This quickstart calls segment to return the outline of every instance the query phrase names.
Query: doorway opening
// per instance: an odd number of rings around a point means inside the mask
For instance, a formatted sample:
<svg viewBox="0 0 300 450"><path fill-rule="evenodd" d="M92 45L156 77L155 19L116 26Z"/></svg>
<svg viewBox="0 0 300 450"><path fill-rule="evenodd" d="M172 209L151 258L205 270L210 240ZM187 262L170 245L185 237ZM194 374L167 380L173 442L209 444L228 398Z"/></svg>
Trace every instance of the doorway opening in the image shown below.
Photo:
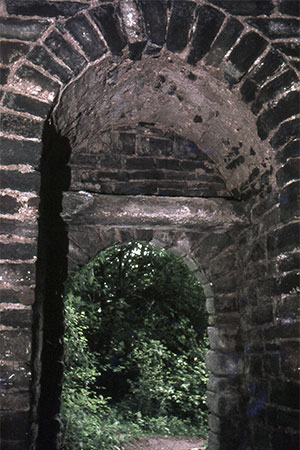
<svg viewBox="0 0 300 450"><path fill-rule="evenodd" d="M119 448L122 441L135 439L144 435L206 437L207 429L206 389L207 373L205 365L205 357L208 347L205 297L200 283L181 258L163 249L158 249L146 243L132 241L125 244L118 244L103 251L93 258L66 282L65 307L65 374L62 399L63 448L75 450L83 448L113 450Z"/></svg>

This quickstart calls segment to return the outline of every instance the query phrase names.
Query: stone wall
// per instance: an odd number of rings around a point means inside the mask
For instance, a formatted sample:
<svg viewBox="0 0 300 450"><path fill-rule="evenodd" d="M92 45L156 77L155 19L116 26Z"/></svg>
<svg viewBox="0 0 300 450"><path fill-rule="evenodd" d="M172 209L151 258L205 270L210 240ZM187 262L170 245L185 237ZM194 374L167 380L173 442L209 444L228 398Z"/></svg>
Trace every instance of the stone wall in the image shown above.
<svg viewBox="0 0 300 450"><path fill-rule="evenodd" d="M59 413L63 363L63 283L69 273L107 246L134 239L161 245L181 255L204 284L210 321L209 333L211 349L207 362L211 375L208 385L208 404L211 412L209 450L295 450L299 448L298 419L299 376L298 372L299 322L297 273L299 269L299 62L299 2L294 0L229 1L219 0L154 0L87 1L5 0L1 5L1 164L1 264L2 268L0 341L2 350L1 443L3 449L57 449L59 445Z"/></svg>

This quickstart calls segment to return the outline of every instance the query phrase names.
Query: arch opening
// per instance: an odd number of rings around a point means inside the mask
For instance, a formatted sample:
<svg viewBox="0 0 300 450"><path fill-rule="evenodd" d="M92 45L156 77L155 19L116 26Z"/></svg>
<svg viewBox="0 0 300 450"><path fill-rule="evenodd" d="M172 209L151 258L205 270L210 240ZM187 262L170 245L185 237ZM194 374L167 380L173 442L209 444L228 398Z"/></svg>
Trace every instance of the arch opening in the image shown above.
<svg viewBox="0 0 300 450"><path fill-rule="evenodd" d="M177 436L188 434L203 437L207 424L205 397L206 386L205 355L207 351L205 297L200 284L181 258L165 249L141 242L124 242L103 251L81 268L69 281L66 302L67 313L66 368L66 378L63 395L64 442L71 447L81 440L86 447L116 448L120 434L124 435L123 440L145 434ZM92 411L87 411L94 406L99 406L98 418L94 424ZM85 404L88 418L81 411ZM85 426L95 429L86 432ZM86 360L89 354L90 367ZM94 399L101 397L102 403Z"/></svg>

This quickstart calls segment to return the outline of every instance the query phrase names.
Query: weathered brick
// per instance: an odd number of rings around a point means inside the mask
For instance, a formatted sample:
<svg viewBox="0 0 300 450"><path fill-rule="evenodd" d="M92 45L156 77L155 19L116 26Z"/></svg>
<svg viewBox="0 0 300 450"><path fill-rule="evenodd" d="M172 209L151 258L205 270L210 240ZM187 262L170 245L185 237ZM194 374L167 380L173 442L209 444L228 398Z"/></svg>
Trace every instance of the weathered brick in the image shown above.
<svg viewBox="0 0 300 450"><path fill-rule="evenodd" d="M186 46L188 42L188 37L190 29L193 19L193 15L195 8L195 3L185 0L180 1L182 2L174 2L172 12L168 29L167 40L167 47L170 51L177 52L181 52Z"/></svg>
<svg viewBox="0 0 300 450"><path fill-rule="evenodd" d="M299 170L299 165L300 161L299 158L290 158L281 169L279 169L276 175L277 183L280 187L281 187L288 182L295 180L298 180L300 175Z"/></svg>
<svg viewBox="0 0 300 450"><path fill-rule="evenodd" d="M299 36L299 21L295 19L289 19L291 18L286 19L278 18L271 19L265 18L258 18L256 19L247 19L248 23L256 28L260 31L265 35L271 39L290 38Z"/></svg>
<svg viewBox="0 0 300 450"><path fill-rule="evenodd" d="M266 139L271 130L275 128L283 121L294 115L298 114L300 111L300 107L299 103L300 97L300 92L294 91L289 93L284 97L279 100L277 104L273 107L271 106L260 115L257 120L258 135L262 140Z"/></svg>
<svg viewBox="0 0 300 450"><path fill-rule="evenodd" d="M275 43L274 42L273 47L284 53L285 55L295 57L299 57L300 51L300 45L298 41L288 41L284 42L281 42Z"/></svg>
<svg viewBox="0 0 300 450"><path fill-rule="evenodd" d="M50 107L48 103L42 102L32 98L18 94L7 92L3 101L3 105L10 109L21 112L25 112L44 118L46 117L49 111Z"/></svg>
<svg viewBox="0 0 300 450"><path fill-rule="evenodd" d="M210 47L222 24L224 20L225 16L219 11L214 8L205 5L201 6L197 9L197 17L196 28L194 32L191 44L191 49L187 61L191 64L195 64L209 51Z"/></svg>
<svg viewBox="0 0 300 450"><path fill-rule="evenodd" d="M296 118L282 124L279 129L274 135L270 141L271 144L274 149L278 149L289 141L300 137L300 119Z"/></svg>
<svg viewBox="0 0 300 450"><path fill-rule="evenodd" d="M153 159L151 158L130 158L132 159L127 159L126 164L126 168L130 170L131 169L154 169L155 167L155 163Z"/></svg>
<svg viewBox="0 0 300 450"><path fill-rule="evenodd" d="M2 353L8 360L19 361L29 361L31 352L31 333L29 330L21 329L22 330L4 331L0 331L0 338Z"/></svg>
<svg viewBox="0 0 300 450"><path fill-rule="evenodd" d="M126 43L125 39L121 31L119 22L113 5L104 5L88 11L92 18L102 33L112 53L118 55L122 53L122 49L125 47Z"/></svg>
<svg viewBox="0 0 300 450"><path fill-rule="evenodd" d="M281 92L288 89L292 84L298 81L298 78L293 70L288 70L283 73L276 78L271 81L262 88L259 92L256 98L251 107L252 113L257 114L264 104L272 100Z"/></svg>
<svg viewBox="0 0 300 450"><path fill-rule="evenodd" d="M17 39L27 41L36 41L49 26L49 22L44 20L30 20L7 17L0 18L1 37L9 39Z"/></svg>
<svg viewBox="0 0 300 450"><path fill-rule="evenodd" d="M10 64L16 61L26 54L28 52L29 46L29 45L21 42L9 41L0 41L1 55L1 62L4 64Z"/></svg>
<svg viewBox="0 0 300 450"><path fill-rule="evenodd" d="M19 289L7 289L1 289L0 292L0 297L2 302L5 303L20 303L26 305L31 305L34 303L35 299L35 293L33 288L29 287L23 287L21 286L17 288Z"/></svg>
<svg viewBox="0 0 300 450"><path fill-rule="evenodd" d="M13 214L18 211L18 210L20 206L15 198L8 195L5 195L0 197L0 208L1 214Z"/></svg>
<svg viewBox="0 0 300 450"><path fill-rule="evenodd" d="M10 365L2 365L1 369L1 373L2 381L4 387L7 391L17 388L21 390L27 390L30 388L31 374L27 367L24 365L20 365L17 367L13 367Z"/></svg>
<svg viewBox="0 0 300 450"><path fill-rule="evenodd" d="M299 391L300 387L297 383L291 382L278 381L274 381L271 386L271 394L270 399L271 403L288 407L292 409L298 409L299 405Z"/></svg>
<svg viewBox="0 0 300 450"><path fill-rule="evenodd" d="M25 64L19 68L16 72L15 76L20 79L27 81L31 83L35 86L38 86L39 89L43 91L45 90L52 93L56 93L60 87L58 83L40 73L39 71Z"/></svg>
<svg viewBox="0 0 300 450"><path fill-rule="evenodd" d="M245 0L247 1L241 0L210 0L210 2L224 9L230 13L236 15L251 16L266 15L270 15L274 8L271 0Z"/></svg>
<svg viewBox="0 0 300 450"><path fill-rule="evenodd" d="M300 69L300 61L299 59L295 59L289 58L289 60L290 64L294 66L297 70L299 73Z"/></svg>
<svg viewBox="0 0 300 450"><path fill-rule="evenodd" d="M166 3L162 0L158 0L150 2L146 0L142 0L141 4L144 15L147 30L150 36L152 42L157 46L162 47L165 41L166 30L167 20L167 10Z"/></svg>
<svg viewBox="0 0 300 450"><path fill-rule="evenodd" d="M281 367L284 375L290 379L299 380L299 341L295 341L286 341L281 344ZM298 339L300 337L299 328L300 323L298 321L298 330L295 326L295 331L294 338Z"/></svg>
<svg viewBox="0 0 300 450"><path fill-rule="evenodd" d="M299 9L299 5L297 1L293 0L281 0L279 4L279 12L285 15L299 16L300 12Z"/></svg>
<svg viewBox="0 0 300 450"><path fill-rule="evenodd" d="M88 58L93 61L100 57L107 51L105 43L101 39L85 16L80 15L75 17L68 20L65 25L66 28L71 34L79 44L84 51Z"/></svg>
<svg viewBox="0 0 300 450"><path fill-rule="evenodd" d="M30 52L27 56L27 59L37 65L40 66L47 71L52 75L56 77L60 80L65 83L70 80L72 76L72 72L68 68L64 67L56 61L54 59L44 47L37 45Z"/></svg>
<svg viewBox="0 0 300 450"><path fill-rule="evenodd" d="M281 228L270 233L267 240L267 244L268 250L271 255L279 254L283 252L291 251L299 245L299 227L297 223L293 223L284 226Z"/></svg>
<svg viewBox="0 0 300 450"><path fill-rule="evenodd" d="M16 115L6 113L2 114L1 121L2 131L7 132L5 133L31 138L40 138L42 134L43 122Z"/></svg>
<svg viewBox="0 0 300 450"><path fill-rule="evenodd" d="M86 62L85 58L75 50L75 48L68 42L56 31L54 31L45 39L45 45L58 57L76 74L83 68Z"/></svg>
<svg viewBox="0 0 300 450"><path fill-rule="evenodd" d="M225 55L233 46L237 39L240 35L243 29L243 25L236 19L231 17L227 21L224 27L215 41L210 50L207 56L206 61L207 65L217 66L221 63Z"/></svg>
<svg viewBox="0 0 300 450"><path fill-rule="evenodd" d="M12 259L10 260L19 259L31 259L35 256L37 252L36 245L27 243L4 243L0 242L0 251L1 259Z"/></svg>
<svg viewBox="0 0 300 450"><path fill-rule="evenodd" d="M0 183L0 187L6 189L4 188L14 189L25 192L31 191L35 192L39 192L40 180L40 174L36 172L23 173L12 170L5 170L1 172Z"/></svg>
<svg viewBox="0 0 300 450"><path fill-rule="evenodd" d="M299 217L300 211L299 213L300 195L300 181L295 181L287 186L281 191L280 198L280 217L282 222L287 222L295 219Z"/></svg>
<svg viewBox="0 0 300 450"><path fill-rule="evenodd" d="M7 82L9 73L9 69L7 68L0 68L0 83L1 85L5 85Z"/></svg>
<svg viewBox="0 0 300 450"><path fill-rule="evenodd" d="M278 72L284 63L283 59L278 53L271 49L267 54L250 72L245 81L242 85L240 90L242 95L243 100L246 102L250 102L254 100L260 85L261 85L266 81L268 77Z"/></svg>
<svg viewBox="0 0 300 450"><path fill-rule="evenodd" d="M65 16L67 17L72 16L82 9L89 7L89 3L83 3L68 1L58 2L49 0L48 2L37 0L26 0L26 3L22 0L6 0L7 10L9 14L16 15L32 16L51 17Z"/></svg>
<svg viewBox="0 0 300 450"><path fill-rule="evenodd" d="M27 410L26 412L20 411L22 412L5 412L1 413L0 428L1 440L10 440L14 441L23 440L25 436L29 433L30 418L30 414Z"/></svg>
<svg viewBox="0 0 300 450"><path fill-rule="evenodd" d="M286 449L297 450L299 449L300 439L298 432L293 434L287 431L279 430L281 431L275 431L272 435L271 440L272 444L272 448L275 450L281 450ZM276 427L277 428L278 424Z"/></svg>
<svg viewBox="0 0 300 450"><path fill-rule="evenodd" d="M22 140L11 139L3 137L0 137L0 157L2 165L19 164L28 164L33 166L37 165L40 159L42 148L42 144L37 142Z"/></svg>
<svg viewBox="0 0 300 450"><path fill-rule="evenodd" d="M14 328L30 328L32 324L32 310L19 310L15 309L17 310L13 310L1 311L0 314L1 324L6 326L10 326Z"/></svg>
<svg viewBox="0 0 300 450"><path fill-rule="evenodd" d="M239 43L235 46L229 57L225 68L224 77L230 84L234 84L240 81L240 80L249 69L254 62L267 46L267 41L255 32L251 31L244 36L243 36Z"/></svg>

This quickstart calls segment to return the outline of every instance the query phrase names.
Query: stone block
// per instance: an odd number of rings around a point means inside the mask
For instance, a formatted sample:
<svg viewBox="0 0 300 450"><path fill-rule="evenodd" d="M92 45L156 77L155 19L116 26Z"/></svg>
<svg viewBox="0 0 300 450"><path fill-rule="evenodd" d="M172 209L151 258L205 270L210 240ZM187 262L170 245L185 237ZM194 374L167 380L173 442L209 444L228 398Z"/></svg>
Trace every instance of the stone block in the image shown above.
<svg viewBox="0 0 300 450"><path fill-rule="evenodd" d="M29 46L28 44L20 42L10 41L2 41L0 42L1 50L1 60L2 64L6 64L8 65L16 61L26 54L28 52Z"/></svg>
<svg viewBox="0 0 300 450"><path fill-rule="evenodd" d="M103 5L89 11L90 14L95 23L102 33L110 49L113 54L120 55L122 51L126 44L125 39L121 31L119 22L113 5Z"/></svg>
<svg viewBox="0 0 300 450"><path fill-rule="evenodd" d="M206 5L198 6L197 12L196 27L192 37L191 48L187 61L190 64L194 65L209 51L210 47L222 24L224 20L225 15L216 9Z"/></svg>
<svg viewBox="0 0 300 450"><path fill-rule="evenodd" d="M297 411L293 410L289 410L283 409L273 406L268 406L267 410L268 424L275 429L278 427L291 428L298 431L299 421L299 415Z"/></svg>
<svg viewBox="0 0 300 450"><path fill-rule="evenodd" d="M55 95L59 89L60 85L51 79L45 76L31 66L25 64L16 71L15 76L15 80L22 83L22 92L37 96L40 96L45 91L48 99L54 99ZM21 90L21 87L18 88Z"/></svg>
<svg viewBox="0 0 300 450"><path fill-rule="evenodd" d="M31 20L7 17L0 18L1 38L16 39L24 41L31 41L35 42L43 33L46 30L50 23L45 20Z"/></svg>
<svg viewBox="0 0 300 450"><path fill-rule="evenodd" d="M224 9L230 13L234 15L249 16L270 15L273 11L274 7L271 0L259 0L261 1L253 0L248 0L244 1L236 0L210 0L210 2Z"/></svg>
<svg viewBox="0 0 300 450"><path fill-rule="evenodd" d="M0 157L2 165L27 164L34 166L38 165L41 156L42 148L42 143L25 140L20 140L2 137L0 139Z"/></svg>
<svg viewBox="0 0 300 450"><path fill-rule="evenodd" d="M291 433L287 430L285 431L281 430L280 432L279 430L272 433L271 443L272 441L272 449L277 450L289 449L290 450L297 450L299 449L300 439L299 433Z"/></svg>
<svg viewBox="0 0 300 450"><path fill-rule="evenodd" d="M40 66L50 74L54 76L64 83L68 82L72 76L72 72L68 69L57 62L44 47L37 45L27 54L27 59L32 62L38 66Z"/></svg>
<svg viewBox="0 0 300 450"><path fill-rule="evenodd" d="M8 195L4 195L0 197L0 208L1 214L12 214L16 213L19 209L20 206L18 202L14 197Z"/></svg>
<svg viewBox="0 0 300 450"><path fill-rule="evenodd" d="M28 445L28 440L2 440L3 448L3 449L8 450L24 450Z"/></svg>
<svg viewBox="0 0 300 450"><path fill-rule="evenodd" d="M251 107L252 113L257 114L263 106L264 104L269 102L282 92L286 90L299 80L294 71L289 69L278 76L264 86L259 92L256 98Z"/></svg>
<svg viewBox="0 0 300 450"><path fill-rule="evenodd" d="M232 17L228 19L219 35L216 39L208 53L206 60L206 63L215 67L219 65L222 61L225 55L233 46L236 41L240 35L243 29L243 25L235 18Z"/></svg>
<svg viewBox="0 0 300 450"><path fill-rule="evenodd" d="M271 106L267 109L258 117L257 122L258 133L259 137L263 140L267 138L271 130L275 128L283 121L287 119L292 116L296 115L300 112L300 108L299 104L300 100L300 92L294 91L289 93L284 97L281 98L274 107Z"/></svg>
<svg viewBox="0 0 300 450"><path fill-rule="evenodd" d="M299 314L299 299L297 293L286 297L278 299L276 303L275 315L283 319L290 319L293 323ZM299 252L295 259L294 264L296 270L300 265L300 257ZM281 270L284 271L284 268Z"/></svg>
<svg viewBox="0 0 300 450"><path fill-rule="evenodd" d="M89 21L83 15L79 15L75 17L70 19L66 22L65 27L75 39L83 50L89 59L93 61L101 57L105 53L107 49L105 44L100 38Z"/></svg>
<svg viewBox="0 0 300 450"><path fill-rule="evenodd" d="M240 80L267 46L267 42L261 36L254 32L250 31L242 37L240 41L234 48L230 55L226 64L224 73L224 77L229 83L231 85L239 82Z"/></svg>
<svg viewBox="0 0 300 450"><path fill-rule="evenodd" d="M25 117L20 116L7 113L2 114L2 119L1 123L2 127L2 131L11 134L21 136L27 138L37 138L41 137L42 133L43 123L39 121Z"/></svg>
<svg viewBox="0 0 300 450"><path fill-rule="evenodd" d="M2 353L7 361L24 361L29 363L31 356L31 350L32 340L31 331L24 329L8 331L0 331L0 341L1 345Z"/></svg>
<svg viewBox="0 0 300 450"><path fill-rule="evenodd" d="M210 411L214 414L221 417L225 417L229 415L234 415L239 413L239 398L236 394L234 395L221 395L209 392L207 394L207 405Z"/></svg>
<svg viewBox="0 0 300 450"><path fill-rule="evenodd" d="M295 341L286 341L281 343L280 347L281 353L281 367L282 371L287 378L297 380L299 379L299 364L300 360L299 353L300 347L299 342ZM300 323L296 322L298 329L295 334L295 338L300 338Z"/></svg>
<svg viewBox="0 0 300 450"><path fill-rule="evenodd" d="M72 16L82 9L88 7L90 3L81 3L69 1L58 2L54 1L46 1L48 2L37 0L26 0L26 3L22 0L7 0L6 3L7 10L9 14L16 15L30 16L53 17L63 16L67 17Z"/></svg>
<svg viewBox="0 0 300 450"><path fill-rule="evenodd" d="M293 409L298 410L299 406L299 392L300 386L296 382L290 381L274 381L271 386L271 393L270 400L274 405L283 406Z"/></svg>
<svg viewBox="0 0 300 450"><path fill-rule="evenodd" d="M30 408L31 398L30 392L17 392L11 393L2 391L0 394L0 398L1 410L4 411L29 411Z"/></svg>
<svg viewBox="0 0 300 450"><path fill-rule="evenodd" d="M283 14L284 15L299 16L299 4L297 4L297 2L293 0L281 0L279 4L279 12Z"/></svg>
<svg viewBox="0 0 300 450"><path fill-rule="evenodd" d="M4 412L1 414L0 425L0 430L1 440L10 440L15 441L22 440L28 436L29 430L30 417L30 413L26 411L22 411L18 412Z"/></svg>
<svg viewBox="0 0 300 450"><path fill-rule="evenodd" d="M40 185L40 174L36 172L21 173L17 171L11 170L4 170L1 172L0 183L0 188L4 189L8 188L13 190L17 190L23 192L38 192Z"/></svg>
<svg viewBox="0 0 300 450"><path fill-rule="evenodd" d="M248 103L254 100L260 86L271 76L277 72L281 69L284 62L282 57L275 51L272 48L267 54L251 71L242 85L240 90L242 95L243 100Z"/></svg>
<svg viewBox="0 0 300 450"><path fill-rule="evenodd" d="M282 163L286 162L289 158L298 157L300 152L300 140L295 140L297 141L292 141L287 144L282 150L277 152L276 155L276 160Z"/></svg>
<svg viewBox="0 0 300 450"><path fill-rule="evenodd" d="M5 263L1 264L0 268L2 272L2 282L11 284L15 286L29 286L35 283L35 268L34 264L23 263L17 264L18 263L13 264Z"/></svg>
<svg viewBox="0 0 300 450"><path fill-rule="evenodd" d="M288 41L284 42L285 41L277 43L274 44L274 48L278 49L279 51L283 53L287 56L292 57L299 57L300 47L299 42L297 41Z"/></svg>
<svg viewBox="0 0 300 450"><path fill-rule="evenodd" d="M255 27L267 37L271 39L279 39L290 38L295 37L296 39L299 35L299 24L298 20L290 18L275 18L271 19L267 18L256 18L254 19L247 19L247 23Z"/></svg>
<svg viewBox="0 0 300 450"><path fill-rule="evenodd" d="M1 324L7 326L15 328L30 328L32 324L32 310L30 309L23 310L18 307L17 309L12 309L0 311L0 316Z"/></svg>
<svg viewBox="0 0 300 450"><path fill-rule="evenodd" d="M280 168L276 174L277 184L281 187L287 183L295 180L299 180L300 175L299 168L300 161L299 157L297 158L291 158L286 162L284 166Z"/></svg>
<svg viewBox="0 0 300 450"><path fill-rule="evenodd" d="M214 375L223 376L225 375L233 377L238 376L242 373L243 367L243 362L240 356L234 352L226 353L222 353L214 351L209 351L206 361L207 367Z"/></svg>
<svg viewBox="0 0 300 450"><path fill-rule="evenodd" d="M289 121L283 123L279 128L270 141L270 143L275 150L279 149L282 146L286 144L294 139L296 139L300 137L300 119L296 118Z"/></svg>
<svg viewBox="0 0 300 450"><path fill-rule="evenodd" d="M1 85L5 85L7 82L9 73L9 69L7 68L0 68L0 83Z"/></svg>
<svg viewBox="0 0 300 450"><path fill-rule="evenodd" d="M267 246L269 255L279 255L280 253L292 251L299 246L299 240L300 234L299 225L296 223L292 223L286 225L281 228L274 231L270 232L267 240Z"/></svg>
<svg viewBox="0 0 300 450"><path fill-rule="evenodd" d="M283 223L293 220L297 219L299 216L300 191L300 181L295 181L297 182L292 183L287 186L281 191L280 198L280 218ZM281 172L280 176L285 176L287 175ZM284 172L285 170L283 167L282 171ZM294 161L296 160L291 160Z"/></svg>
<svg viewBox="0 0 300 450"><path fill-rule="evenodd" d="M27 391L30 389L31 381L31 372L29 368L22 364L6 365L5 364L1 366L1 371L2 385L6 392L12 391L15 392L16 388L19 392L23 391Z"/></svg>
<svg viewBox="0 0 300 450"><path fill-rule="evenodd" d="M162 0L157 0L153 2L150 2L146 0L141 1L142 10L143 10L146 28L150 36L152 42L157 46L162 47L165 41L166 30L167 22L167 10L166 3Z"/></svg>
<svg viewBox="0 0 300 450"><path fill-rule="evenodd" d="M29 243L24 243L12 242L10 243L0 242L0 255L1 259L13 259L11 260L20 259L24 260L31 259L35 257L37 253L37 245Z"/></svg>
<svg viewBox="0 0 300 450"><path fill-rule="evenodd" d="M3 105L8 108L20 112L26 112L39 117L46 118L50 108L50 106L48 103L39 101L30 97L10 92L7 92L5 96L3 101Z"/></svg>
<svg viewBox="0 0 300 450"><path fill-rule="evenodd" d="M86 63L85 58L79 53L75 49L69 42L65 40L61 34L54 30L45 40L45 45L59 58L76 74L80 72Z"/></svg>
<svg viewBox="0 0 300 450"><path fill-rule="evenodd" d="M194 9L195 11L195 3L190 1L183 0L179 2L174 2L171 16L168 28L167 40L166 41L168 50L175 52L181 52L186 46L188 42L188 38L189 32L192 24Z"/></svg>

